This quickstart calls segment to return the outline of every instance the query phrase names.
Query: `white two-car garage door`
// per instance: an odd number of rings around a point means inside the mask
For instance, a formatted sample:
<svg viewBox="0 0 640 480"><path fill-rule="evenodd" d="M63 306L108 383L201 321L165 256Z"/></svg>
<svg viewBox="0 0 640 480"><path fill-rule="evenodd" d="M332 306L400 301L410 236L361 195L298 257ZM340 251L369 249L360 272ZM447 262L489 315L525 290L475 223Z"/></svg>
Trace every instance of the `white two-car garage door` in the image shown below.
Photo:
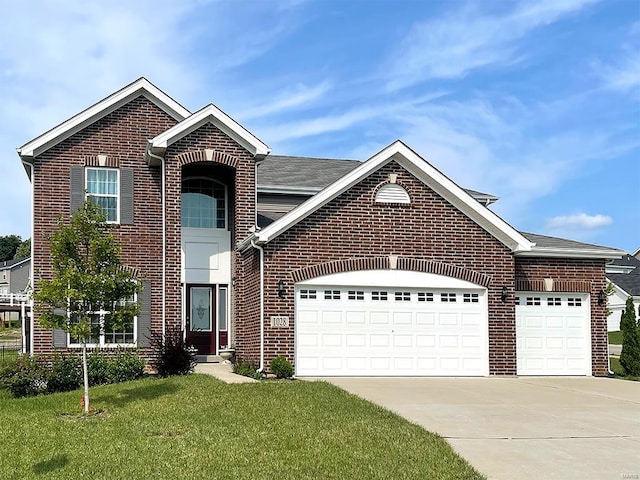
<svg viewBox="0 0 640 480"><path fill-rule="evenodd" d="M589 298L588 294L574 293L516 292L516 301L517 371L518 375L591 375L591 339Z"/></svg>
<svg viewBox="0 0 640 480"><path fill-rule="evenodd" d="M296 284L296 375L301 376L485 376L489 374L488 355L488 335L486 289L465 281L424 273L391 270L383 271L349 272L317 278Z"/></svg>

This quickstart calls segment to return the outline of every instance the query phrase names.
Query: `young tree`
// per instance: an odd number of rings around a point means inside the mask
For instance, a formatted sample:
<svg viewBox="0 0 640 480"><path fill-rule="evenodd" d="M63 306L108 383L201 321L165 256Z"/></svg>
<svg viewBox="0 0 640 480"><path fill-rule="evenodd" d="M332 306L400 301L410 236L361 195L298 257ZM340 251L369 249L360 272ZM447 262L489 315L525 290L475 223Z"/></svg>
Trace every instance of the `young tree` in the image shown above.
<svg viewBox="0 0 640 480"><path fill-rule="evenodd" d="M40 313L39 323L45 328L60 329L69 333L71 337L81 344L84 384L84 411L89 412L89 396L87 362L87 344L102 331L111 331L129 326L139 311L139 304L129 301L141 289L140 282L136 281L129 269L123 267L118 256L120 251L99 207L88 201L71 218L70 224L66 224L60 218L58 228L49 238L53 270L53 278L38 280L34 297Z"/></svg>
<svg viewBox="0 0 640 480"><path fill-rule="evenodd" d="M620 357L620 364L624 369L626 374L632 376L640 376L640 337L635 312L635 308L633 302L633 296L627 298L625 309L622 313L620 327L623 335L622 350Z"/></svg>

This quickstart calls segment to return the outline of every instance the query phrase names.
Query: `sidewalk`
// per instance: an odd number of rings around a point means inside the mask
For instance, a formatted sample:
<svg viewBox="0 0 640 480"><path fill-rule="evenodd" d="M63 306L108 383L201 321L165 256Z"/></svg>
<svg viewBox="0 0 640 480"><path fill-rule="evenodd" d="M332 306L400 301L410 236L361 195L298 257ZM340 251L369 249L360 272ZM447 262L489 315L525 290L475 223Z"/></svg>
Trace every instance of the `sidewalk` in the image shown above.
<svg viewBox="0 0 640 480"><path fill-rule="evenodd" d="M231 363L197 363L194 372L197 373L208 374L226 383L249 383L258 382L255 379L233 373Z"/></svg>

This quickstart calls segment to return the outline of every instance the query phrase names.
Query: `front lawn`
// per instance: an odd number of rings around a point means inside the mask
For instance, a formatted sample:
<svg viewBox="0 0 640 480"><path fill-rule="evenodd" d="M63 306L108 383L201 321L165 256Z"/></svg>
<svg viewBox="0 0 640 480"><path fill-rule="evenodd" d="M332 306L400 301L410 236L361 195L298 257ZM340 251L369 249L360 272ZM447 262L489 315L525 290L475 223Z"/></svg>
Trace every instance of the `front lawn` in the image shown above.
<svg viewBox="0 0 640 480"><path fill-rule="evenodd" d="M98 412L90 417L79 416L81 391L15 400L0 392L0 424L2 428L0 447L0 479L46 478L139 479L329 479L477 479L484 478L453 452L444 440L397 416L324 382L280 381L228 385L204 374L164 379L150 379L92 388L92 408Z"/></svg>
<svg viewBox="0 0 640 480"><path fill-rule="evenodd" d="M610 344L617 345L621 345L622 343L622 332L620 331L611 331L613 332L608 332L608 343Z"/></svg>

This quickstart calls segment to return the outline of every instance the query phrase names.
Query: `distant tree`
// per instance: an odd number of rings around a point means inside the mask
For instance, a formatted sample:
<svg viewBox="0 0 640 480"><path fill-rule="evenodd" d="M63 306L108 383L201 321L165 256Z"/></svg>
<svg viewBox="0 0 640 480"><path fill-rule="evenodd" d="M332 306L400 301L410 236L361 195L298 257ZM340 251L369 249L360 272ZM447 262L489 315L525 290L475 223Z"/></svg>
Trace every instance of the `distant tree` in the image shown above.
<svg viewBox="0 0 640 480"><path fill-rule="evenodd" d="M622 313L620 327L623 336L622 345L622 351L620 357L620 364L624 369L626 374L632 376L640 376L640 336L633 301L633 297L629 296L626 302L625 309Z"/></svg>
<svg viewBox="0 0 640 480"><path fill-rule="evenodd" d="M31 256L31 240L30 238L21 242L16 251L15 256L14 254L14 259L21 259L26 258Z"/></svg>
<svg viewBox="0 0 640 480"><path fill-rule="evenodd" d="M13 259L18 248L22 242L21 237L16 235L8 235L6 236L0 236L0 261L5 261Z"/></svg>
<svg viewBox="0 0 640 480"><path fill-rule="evenodd" d="M52 278L39 280L34 296L40 316L39 321L44 328L64 330L82 346L82 357L84 384L84 411L89 412L89 396L87 362L87 343L100 335L101 331L111 331L129 326L139 311L138 303L127 301L140 291L140 285L129 270L123 267L118 256L120 251L99 207L88 201L72 216L70 224L64 224L60 218L57 230L50 236L50 242L53 271Z"/></svg>

